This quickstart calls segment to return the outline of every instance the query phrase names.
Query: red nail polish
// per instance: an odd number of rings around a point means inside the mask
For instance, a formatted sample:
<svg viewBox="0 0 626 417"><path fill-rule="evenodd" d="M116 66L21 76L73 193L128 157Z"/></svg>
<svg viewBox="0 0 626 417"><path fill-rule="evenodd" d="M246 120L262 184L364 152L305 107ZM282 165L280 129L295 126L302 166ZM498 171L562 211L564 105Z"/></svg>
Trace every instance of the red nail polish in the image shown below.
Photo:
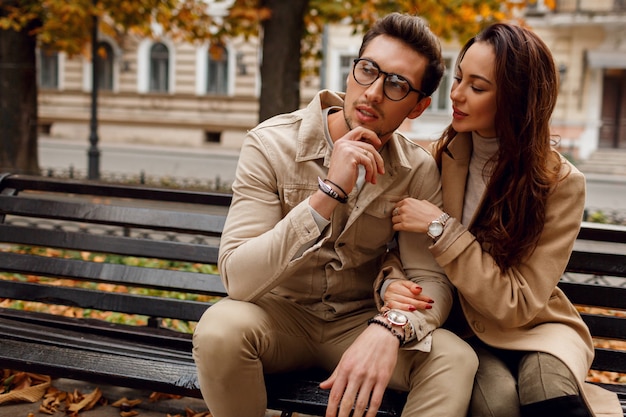
<svg viewBox="0 0 626 417"><path fill-rule="evenodd" d="M415 311L416 309L416 307L412 305L409 305L408 310L411 311Z"/></svg>
<svg viewBox="0 0 626 417"><path fill-rule="evenodd" d="M424 307L427 309L432 309L432 305L428 304Z"/></svg>

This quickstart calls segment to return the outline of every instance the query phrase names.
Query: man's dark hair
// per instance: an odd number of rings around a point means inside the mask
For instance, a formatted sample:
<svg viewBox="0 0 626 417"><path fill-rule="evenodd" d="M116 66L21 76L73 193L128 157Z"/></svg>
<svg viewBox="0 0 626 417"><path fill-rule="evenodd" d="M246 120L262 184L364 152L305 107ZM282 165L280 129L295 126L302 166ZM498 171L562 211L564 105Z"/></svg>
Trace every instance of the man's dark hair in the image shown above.
<svg viewBox="0 0 626 417"><path fill-rule="evenodd" d="M444 66L439 39L431 31L426 21L420 17L407 14L397 13L392 13L375 22L364 36L359 53L359 57L361 57L368 44L376 37L382 35L386 35L400 40L405 43L418 53L426 57L428 62L422 81L420 90L424 92L428 96L432 95L439 85L444 72Z"/></svg>

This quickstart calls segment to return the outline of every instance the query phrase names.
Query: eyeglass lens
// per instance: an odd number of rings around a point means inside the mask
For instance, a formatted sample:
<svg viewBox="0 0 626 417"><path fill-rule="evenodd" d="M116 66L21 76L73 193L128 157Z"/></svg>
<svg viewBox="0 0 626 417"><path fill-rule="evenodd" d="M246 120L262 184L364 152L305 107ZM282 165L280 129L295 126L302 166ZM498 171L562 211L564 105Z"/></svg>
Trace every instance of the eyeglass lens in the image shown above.
<svg viewBox="0 0 626 417"><path fill-rule="evenodd" d="M383 87L384 94L390 99L396 101L402 100L409 94L412 89L408 81L396 74L392 74L381 71L375 63L365 59L360 59L355 61L353 73L355 79L360 85L367 86L373 84L382 73L385 77Z"/></svg>

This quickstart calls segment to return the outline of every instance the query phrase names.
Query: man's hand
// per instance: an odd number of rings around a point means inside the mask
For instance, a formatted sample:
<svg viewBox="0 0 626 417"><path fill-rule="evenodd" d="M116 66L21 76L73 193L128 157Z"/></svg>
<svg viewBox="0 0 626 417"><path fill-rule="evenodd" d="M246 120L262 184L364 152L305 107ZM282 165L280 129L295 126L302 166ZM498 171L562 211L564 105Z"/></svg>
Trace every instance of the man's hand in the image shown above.
<svg viewBox="0 0 626 417"><path fill-rule="evenodd" d="M328 178L342 187L348 193L350 193L356 182L358 175L358 166L361 165L365 168L365 181L375 184L378 175L384 174L384 161L377 150L383 145L381 141L373 131L359 126L349 131L346 135L335 141L329 167Z"/></svg>
<svg viewBox="0 0 626 417"><path fill-rule="evenodd" d="M342 137L334 142L334 146L331 156L327 177L334 185L332 186L342 197L344 192L348 195L355 186L359 173L359 164L365 168L365 180L374 184L378 174L384 174L384 162L377 150L382 146L382 142L374 132L361 126L349 131ZM318 191L311 196L310 205L315 211L327 219L330 219L332 213L337 206L338 202L328 196L321 191ZM342 188L337 190L337 186Z"/></svg>
<svg viewBox="0 0 626 417"><path fill-rule="evenodd" d="M331 376L320 384L321 389L330 389L329 401L325 417L348 417L354 406L354 417L375 417L382 401L383 395L391 378L397 362L399 343L398 339L388 330L378 324L370 324L346 351Z"/></svg>

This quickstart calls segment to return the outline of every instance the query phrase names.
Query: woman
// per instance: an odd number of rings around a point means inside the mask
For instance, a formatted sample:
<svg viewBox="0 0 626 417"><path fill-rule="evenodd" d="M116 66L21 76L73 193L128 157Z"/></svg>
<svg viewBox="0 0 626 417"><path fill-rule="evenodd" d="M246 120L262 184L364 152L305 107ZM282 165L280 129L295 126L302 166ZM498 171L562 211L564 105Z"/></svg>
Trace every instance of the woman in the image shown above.
<svg viewBox="0 0 626 417"><path fill-rule="evenodd" d="M579 229L585 202L585 179L581 173L551 148L550 118L557 99L558 81L553 59L547 46L530 30L515 25L498 23L489 27L468 42L461 51L455 70L455 78L450 95L453 105L453 121L432 149L442 175L444 212L430 202L408 198L397 203L392 218L395 230L428 233L434 241L430 249L458 291L460 310L449 319L459 318L463 333L475 349L480 361L471 402L471 416L623 416L615 394L584 382L593 357L593 347L590 334L577 311L557 286L566 265ZM384 275L379 276L380 294L385 303L383 309L408 310L427 307L429 300L414 283L405 279L397 258L389 257Z"/></svg>

